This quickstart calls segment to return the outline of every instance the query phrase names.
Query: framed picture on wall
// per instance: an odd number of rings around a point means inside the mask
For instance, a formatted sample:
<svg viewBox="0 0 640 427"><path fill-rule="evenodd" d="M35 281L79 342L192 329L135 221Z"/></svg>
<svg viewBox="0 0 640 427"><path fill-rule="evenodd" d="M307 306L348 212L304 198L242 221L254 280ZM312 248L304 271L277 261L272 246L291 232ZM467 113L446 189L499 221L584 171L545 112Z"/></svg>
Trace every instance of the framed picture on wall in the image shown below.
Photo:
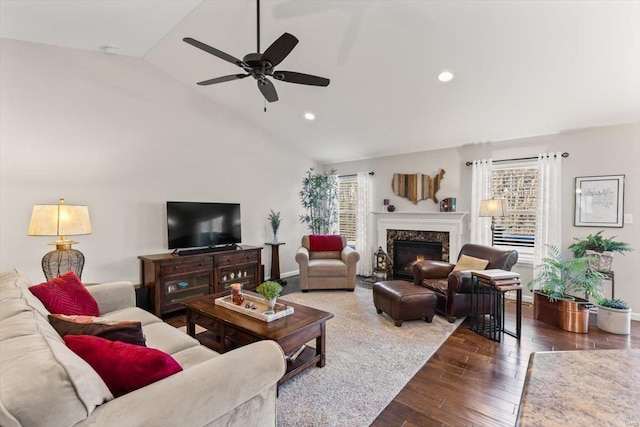
<svg viewBox="0 0 640 427"><path fill-rule="evenodd" d="M623 227L624 197L624 179L625 175L609 175L605 176L597 176L575 177L575 211L574 226L600 227Z"/></svg>

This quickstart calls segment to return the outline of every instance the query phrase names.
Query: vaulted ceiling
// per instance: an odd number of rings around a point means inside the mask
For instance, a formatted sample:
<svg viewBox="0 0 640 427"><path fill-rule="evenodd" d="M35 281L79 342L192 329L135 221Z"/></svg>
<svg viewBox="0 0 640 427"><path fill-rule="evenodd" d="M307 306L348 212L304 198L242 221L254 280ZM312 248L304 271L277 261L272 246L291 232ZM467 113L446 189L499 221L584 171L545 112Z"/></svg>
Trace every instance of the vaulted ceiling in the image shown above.
<svg viewBox="0 0 640 427"><path fill-rule="evenodd" d="M256 51L256 2L252 0L93 0L28 0L0 1L1 37L142 58L209 98L213 102L236 113L285 144L289 144L321 162L334 162L547 134L579 128L636 122L640 120L640 1L403 1L399 0L363 1L262 0L261 5L261 51L286 31L296 36L300 42L278 68L327 77L332 81L327 88L275 82L280 101L266 105L252 78L199 87L196 82L243 71L231 64L183 42L183 37L192 37L236 57ZM451 70L455 78L446 84L438 80L438 73ZM315 121L304 120L304 112L314 112Z"/></svg>

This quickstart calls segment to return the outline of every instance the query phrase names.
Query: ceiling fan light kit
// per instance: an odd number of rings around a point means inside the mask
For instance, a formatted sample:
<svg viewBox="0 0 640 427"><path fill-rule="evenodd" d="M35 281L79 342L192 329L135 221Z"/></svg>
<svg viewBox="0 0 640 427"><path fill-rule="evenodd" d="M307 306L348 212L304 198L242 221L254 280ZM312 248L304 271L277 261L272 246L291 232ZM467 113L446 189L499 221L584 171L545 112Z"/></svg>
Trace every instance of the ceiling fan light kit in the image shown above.
<svg viewBox="0 0 640 427"><path fill-rule="evenodd" d="M183 38L183 41L195 47L242 68L247 74L234 74L205 80L197 83L198 85L205 86L240 79L251 76L257 81L257 85L264 98L269 102L274 102L278 100L276 88L268 77L284 82L315 86L329 86L330 80L326 78L292 71L277 71L273 69L284 60L298 43L298 38L286 32L269 46L264 53L260 53L260 1L257 0L257 53L250 53L244 56L242 60L228 54L190 37Z"/></svg>

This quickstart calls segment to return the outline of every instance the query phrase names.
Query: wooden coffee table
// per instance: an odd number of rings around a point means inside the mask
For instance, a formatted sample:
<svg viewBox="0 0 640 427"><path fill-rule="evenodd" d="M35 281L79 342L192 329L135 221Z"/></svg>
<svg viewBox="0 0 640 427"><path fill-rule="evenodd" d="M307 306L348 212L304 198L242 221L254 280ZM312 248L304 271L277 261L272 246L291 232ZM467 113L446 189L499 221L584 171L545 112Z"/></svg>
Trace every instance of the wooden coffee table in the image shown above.
<svg viewBox="0 0 640 427"><path fill-rule="evenodd" d="M301 372L314 365L321 368L326 364L326 321L334 317L332 313L319 310L306 306L285 301L279 299L278 302L294 307L294 313L268 323L220 306L215 305L214 300L230 293L226 292L189 299L182 302L186 309L187 334L195 338L195 324L208 330L213 339L204 341L204 344L216 351L222 353L247 344L261 340L272 340L277 342L282 348L286 355L293 355L304 345L315 338L315 348L308 346L293 360L287 360L287 371L278 384L282 384Z"/></svg>

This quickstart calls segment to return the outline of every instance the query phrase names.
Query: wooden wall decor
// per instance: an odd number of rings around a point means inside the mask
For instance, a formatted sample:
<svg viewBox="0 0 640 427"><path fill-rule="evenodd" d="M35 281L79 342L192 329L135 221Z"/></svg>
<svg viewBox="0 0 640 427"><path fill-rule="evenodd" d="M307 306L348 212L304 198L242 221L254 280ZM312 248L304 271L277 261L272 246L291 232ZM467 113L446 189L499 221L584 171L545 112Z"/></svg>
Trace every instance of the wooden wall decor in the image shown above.
<svg viewBox="0 0 640 427"><path fill-rule="evenodd" d="M407 198L415 204L420 200L431 199L436 203L439 203L436 194L440 188L440 183L444 176L445 170L441 169L439 173L432 178L429 176L421 174L394 174L392 182L392 188L394 193L398 196Z"/></svg>

